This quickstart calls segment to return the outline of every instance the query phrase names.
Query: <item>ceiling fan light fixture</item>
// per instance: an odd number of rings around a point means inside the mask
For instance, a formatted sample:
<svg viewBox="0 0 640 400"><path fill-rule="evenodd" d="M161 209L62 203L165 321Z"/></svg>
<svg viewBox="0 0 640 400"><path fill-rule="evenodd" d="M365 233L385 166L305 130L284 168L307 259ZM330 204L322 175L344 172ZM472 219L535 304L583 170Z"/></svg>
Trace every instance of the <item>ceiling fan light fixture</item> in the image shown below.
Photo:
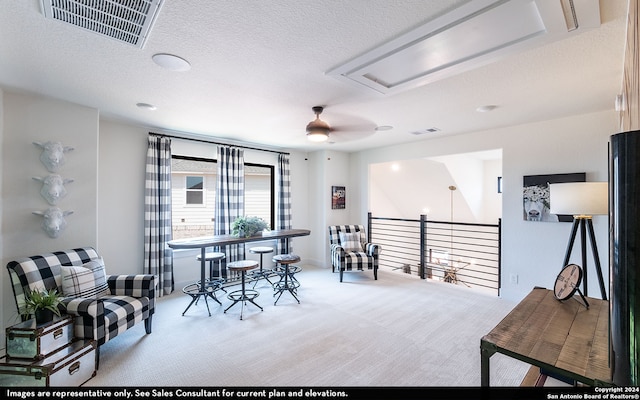
<svg viewBox="0 0 640 400"><path fill-rule="evenodd" d="M319 129L308 131L307 132L307 137L309 141L316 142L324 142L328 140L329 136L329 135L328 131Z"/></svg>
<svg viewBox="0 0 640 400"><path fill-rule="evenodd" d="M316 119L308 123L306 127L307 136L308 140L315 142L322 142L327 141L329 137L329 133L331 130L330 126L319 118L320 112L321 114L324 108L320 106L316 106L312 108L312 109L316 115Z"/></svg>

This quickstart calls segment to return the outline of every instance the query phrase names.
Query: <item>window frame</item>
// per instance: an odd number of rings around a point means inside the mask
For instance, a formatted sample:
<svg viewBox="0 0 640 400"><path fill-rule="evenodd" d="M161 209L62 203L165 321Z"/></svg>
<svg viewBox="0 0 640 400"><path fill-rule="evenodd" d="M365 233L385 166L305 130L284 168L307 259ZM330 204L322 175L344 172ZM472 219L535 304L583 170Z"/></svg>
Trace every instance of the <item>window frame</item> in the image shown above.
<svg viewBox="0 0 640 400"><path fill-rule="evenodd" d="M206 207L206 197L205 182L205 178L204 174L199 175L191 174L189 175L185 175L185 207L191 207L195 208L202 207ZM201 189L190 189L188 183L189 177L197 177L201 179L202 187ZM189 192L201 192L201 203L189 203Z"/></svg>
<svg viewBox="0 0 640 400"><path fill-rule="evenodd" d="M277 196L275 184L275 165L257 163L245 162L244 165L249 166L266 168L270 170L269 189L271 194L269 216L270 214L270 221L267 221L271 227L272 230L276 229L275 213ZM173 154L170 158L192 161L205 162L217 164L217 159L191 156L177 155ZM202 206L206 206L206 192L204 179L203 175L203 202ZM186 197L185 200L185 205L188 207L199 207L199 204L186 204ZM186 189L185 190L185 198L186 196ZM191 175L186 175L185 177Z"/></svg>

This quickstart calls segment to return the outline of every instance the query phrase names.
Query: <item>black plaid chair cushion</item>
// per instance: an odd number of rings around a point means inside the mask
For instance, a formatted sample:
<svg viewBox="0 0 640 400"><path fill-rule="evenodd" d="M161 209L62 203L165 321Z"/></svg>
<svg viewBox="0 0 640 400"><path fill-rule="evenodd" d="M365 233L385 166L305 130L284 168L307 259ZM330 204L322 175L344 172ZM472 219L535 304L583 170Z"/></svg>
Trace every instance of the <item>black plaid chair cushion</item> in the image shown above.
<svg viewBox="0 0 640 400"><path fill-rule="evenodd" d="M343 272L346 271L372 269L374 273L374 279L377 280L378 258L381 248L379 245L368 243L363 225L339 225L335 226L329 226L329 241L331 256L332 272L340 271L340 282L343 282ZM360 251L345 251L341 244L340 237L340 233L359 233L362 249L357 249Z"/></svg>
<svg viewBox="0 0 640 400"><path fill-rule="evenodd" d="M63 300L67 313L76 317L74 323L74 333L77 338L95 339L99 347L141 321L145 321L146 332L151 334L151 322L155 309L155 290L157 286L157 277L153 275L139 274L135 275L106 275L108 288L108 292L95 298L68 297ZM102 260L93 247L79 248L32 256L12 261L7 264L17 308L19 314L23 316L25 305L25 294L26 290L42 289L49 290L54 288L63 294L61 272L63 266L81 266L93 260Z"/></svg>

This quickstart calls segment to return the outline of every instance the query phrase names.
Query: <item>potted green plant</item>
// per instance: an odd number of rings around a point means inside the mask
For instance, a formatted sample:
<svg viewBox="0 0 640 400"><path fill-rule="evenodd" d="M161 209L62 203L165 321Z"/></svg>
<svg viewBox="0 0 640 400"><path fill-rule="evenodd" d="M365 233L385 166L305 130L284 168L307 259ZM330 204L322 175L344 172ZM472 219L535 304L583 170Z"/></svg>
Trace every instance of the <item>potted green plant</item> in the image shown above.
<svg viewBox="0 0 640 400"><path fill-rule="evenodd" d="M52 320L54 315L61 316L61 312L59 307L62 303L63 296L54 288L47 291L43 289L41 290L35 289L25 294L25 305L24 314L34 316L37 324L48 322Z"/></svg>
<svg viewBox="0 0 640 400"><path fill-rule="evenodd" d="M256 216L245 216L236 218L232 225L232 235L239 237L248 237L252 236L265 229L269 229L269 224L262 219Z"/></svg>

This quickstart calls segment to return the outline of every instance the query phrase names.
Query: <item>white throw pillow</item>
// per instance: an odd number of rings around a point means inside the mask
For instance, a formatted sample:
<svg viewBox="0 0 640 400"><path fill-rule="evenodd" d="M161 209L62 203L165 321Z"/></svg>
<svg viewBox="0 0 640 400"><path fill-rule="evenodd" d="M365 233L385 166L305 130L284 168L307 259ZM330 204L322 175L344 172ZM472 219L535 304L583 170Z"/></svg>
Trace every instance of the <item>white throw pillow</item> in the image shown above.
<svg viewBox="0 0 640 400"><path fill-rule="evenodd" d="M339 236L340 244L343 249L348 252L352 251L359 252L363 251L361 242L360 241L360 232L350 232L352 233L339 232Z"/></svg>
<svg viewBox="0 0 640 400"><path fill-rule="evenodd" d="M82 266L62 266L61 269L62 292L65 297L82 298L97 298L109 292L103 260L100 258L88 262Z"/></svg>

